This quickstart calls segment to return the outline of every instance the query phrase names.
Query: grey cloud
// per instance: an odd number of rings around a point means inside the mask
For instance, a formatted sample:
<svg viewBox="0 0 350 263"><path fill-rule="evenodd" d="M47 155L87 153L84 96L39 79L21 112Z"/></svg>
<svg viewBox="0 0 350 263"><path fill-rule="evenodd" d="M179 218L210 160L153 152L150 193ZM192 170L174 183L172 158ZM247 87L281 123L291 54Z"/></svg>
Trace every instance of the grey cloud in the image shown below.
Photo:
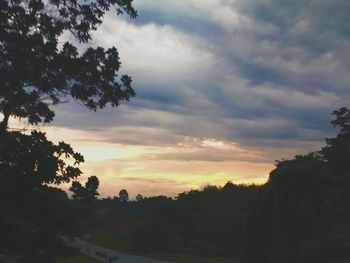
<svg viewBox="0 0 350 263"><path fill-rule="evenodd" d="M254 57L247 57L245 62L247 62L251 69L247 68L247 64L243 64L243 73L249 79L256 79L261 81L261 73L267 74L264 81L281 83L281 80L295 88L304 89L305 93L309 90L332 89L336 89L348 82L347 74L340 76L336 73L349 64L349 60L347 56L349 49L348 37L350 32L347 25L349 6L347 1L282 1L246 1L250 4L250 8L243 10L248 17L257 24L261 22L271 24L279 28L273 36L266 35L252 40L258 43L262 43L262 41L266 41L275 47L275 54L266 54L258 50ZM308 65L317 69L317 64L311 63L326 54L331 54L340 66L333 69L331 67L328 73L323 70L309 74ZM283 59L286 63L296 61L300 62L300 72L304 67L306 72L297 74L292 70L285 69L282 75L280 65L271 65L271 55L276 59ZM260 65L252 63L258 55L262 56ZM330 82L326 80L333 76L338 76ZM328 61L318 61L318 63L325 63ZM300 50L297 52L290 52L293 50Z"/></svg>
<svg viewBox="0 0 350 263"><path fill-rule="evenodd" d="M282 1L241 0L237 1L154 1L137 1L140 18L132 22L109 17L103 30L96 35L98 43L108 46L112 44L119 45L124 69L134 77L137 97L117 110L108 109L93 114L77 105L69 104L59 107L54 125L88 129L98 128L109 142L146 145L173 145L186 136L202 138L214 138L235 141L250 147L260 147L270 151L271 143L275 146L274 150L284 152L288 146L295 151L300 150L302 145L316 146L323 142L323 137L330 137L335 132L329 124L331 111L343 105L348 105L350 76L347 71L350 65L350 46L347 22L349 5L344 1ZM211 159L200 153L174 158L193 159ZM219 16L226 8L230 8L227 16ZM228 158L218 154L217 160ZM120 21L122 30L117 29ZM115 29L116 38L112 38Z"/></svg>

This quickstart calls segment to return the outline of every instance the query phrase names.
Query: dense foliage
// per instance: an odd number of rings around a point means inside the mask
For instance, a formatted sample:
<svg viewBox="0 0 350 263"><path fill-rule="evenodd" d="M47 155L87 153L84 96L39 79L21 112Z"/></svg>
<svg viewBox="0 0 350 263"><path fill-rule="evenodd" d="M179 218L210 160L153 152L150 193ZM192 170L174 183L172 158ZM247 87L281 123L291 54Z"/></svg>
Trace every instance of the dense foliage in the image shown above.
<svg viewBox="0 0 350 263"><path fill-rule="evenodd" d="M72 206L68 201L67 193L53 186L63 183L69 182L76 179L81 173L77 165L84 161L83 157L72 149L69 145L62 142L55 144L47 140L45 134L35 131L28 135L17 132L10 132L2 134L0 140L0 205L1 209L0 218L0 243L1 253L18 256L20 262L48 262L64 251L59 235L73 233L74 224ZM71 164L67 164L68 160Z"/></svg>
<svg viewBox="0 0 350 263"><path fill-rule="evenodd" d="M335 138L326 139L326 145L321 151L302 156L297 156L293 159L279 162L275 170L271 172L269 180L260 199L256 204L248 222L249 229L245 232L245 257L253 262L259 260L263 262L308 262L312 260L316 262L334 262L338 260L350 258L350 168L349 164L350 156L350 111L344 107L334 112L335 118L332 124L341 130Z"/></svg>

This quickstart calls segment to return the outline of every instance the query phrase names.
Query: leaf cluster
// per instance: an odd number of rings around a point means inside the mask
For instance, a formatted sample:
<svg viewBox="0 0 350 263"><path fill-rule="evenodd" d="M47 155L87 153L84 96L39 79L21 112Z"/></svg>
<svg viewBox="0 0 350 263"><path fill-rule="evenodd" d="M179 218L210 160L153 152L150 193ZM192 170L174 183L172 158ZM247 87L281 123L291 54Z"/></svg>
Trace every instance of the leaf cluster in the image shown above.
<svg viewBox="0 0 350 263"><path fill-rule="evenodd" d="M69 190L73 193L72 198L76 200L82 200L90 202L96 199L99 194L97 191L99 185L99 181L97 177L95 176L90 176L85 184L85 188L79 181L74 181L71 186Z"/></svg>
<svg viewBox="0 0 350 263"><path fill-rule="evenodd" d="M137 16L137 12L132 6L132 0L101 0L97 1L55 0L44 1L40 0L16 0L12 1L0 0L0 112L4 115L3 130L7 127L8 117L27 118L30 124L38 124L42 122L51 122L55 116L50 106L65 102L71 97L79 103L84 105L93 110L104 107L108 104L115 108L122 102L127 100L136 95L131 85L132 79L127 75L118 76L121 62L116 47L105 49L100 47L90 48L79 54L77 46L69 42L59 44L62 34L69 31L78 42L87 42L91 40L91 34L102 22L103 15L112 7L116 8L118 14L125 12L133 18Z"/></svg>
<svg viewBox="0 0 350 263"><path fill-rule="evenodd" d="M18 186L22 185L33 189L42 187L42 185L67 183L75 179L80 176L82 172L77 166L85 160L82 155L74 151L70 145L63 142L55 144L48 140L43 132L34 131L29 135L24 134L17 132L12 132L1 134L0 143L0 179L3 184L17 185ZM68 160L72 164L67 163Z"/></svg>

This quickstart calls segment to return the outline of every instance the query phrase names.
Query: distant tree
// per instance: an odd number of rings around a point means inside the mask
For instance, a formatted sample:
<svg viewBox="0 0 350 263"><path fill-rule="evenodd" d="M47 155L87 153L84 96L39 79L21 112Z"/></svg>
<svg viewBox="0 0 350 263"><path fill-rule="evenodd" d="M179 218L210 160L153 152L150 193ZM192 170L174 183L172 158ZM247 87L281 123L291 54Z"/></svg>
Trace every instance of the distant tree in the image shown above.
<svg viewBox="0 0 350 263"><path fill-rule="evenodd" d="M217 186L213 185L208 185L203 188L203 192L208 192L208 193L212 192L216 192L220 190L219 189Z"/></svg>
<svg viewBox="0 0 350 263"><path fill-rule="evenodd" d="M238 186L234 184L230 181L226 183L223 188L224 191L233 191L239 188Z"/></svg>
<svg viewBox="0 0 350 263"><path fill-rule="evenodd" d="M136 200L139 201L143 200L144 198L141 194L137 194L136 196Z"/></svg>
<svg viewBox="0 0 350 263"><path fill-rule="evenodd" d="M97 191L97 190L99 186L99 181L97 177L95 176L90 176L88 179L88 180L85 185L85 187L87 190L89 198L94 199L96 199L99 194Z"/></svg>
<svg viewBox="0 0 350 263"><path fill-rule="evenodd" d="M75 180L69 190L73 192L72 198L78 200L92 201L92 200L96 199L99 194L97 191L99 185L99 181L97 177L95 176L90 176L85 184L85 187L81 185L81 183Z"/></svg>
<svg viewBox="0 0 350 263"><path fill-rule="evenodd" d="M30 0L26 1L20 0L12 1L0 0L0 111L4 116L0 126L0 131L5 131L8 125L9 117L27 118L30 124L53 121L54 113L49 106L64 102L68 96L92 110L105 107L106 103L116 108L123 101L128 100L136 94L131 86L131 77L124 75L119 78L118 73L121 64L117 50L114 46L106 50L100 47L89 48L80 54L76 45L67 41L61 47L62 34L69 31L78 42L86 43L90 41L92 32L98 28L105 13L112 7L116 8L118 14L125 12L132 18L137 17L137 12L132 6L132 0L103 0L95 1L57 0Z"/></svg>
<svg viewBox="0 0 350 263"><path fill-rule="evenodd" d="M119 200L122 202L127 202L129 199L129 195L126 189L122 189L121 191L120 189L119 196Z"/></svg>

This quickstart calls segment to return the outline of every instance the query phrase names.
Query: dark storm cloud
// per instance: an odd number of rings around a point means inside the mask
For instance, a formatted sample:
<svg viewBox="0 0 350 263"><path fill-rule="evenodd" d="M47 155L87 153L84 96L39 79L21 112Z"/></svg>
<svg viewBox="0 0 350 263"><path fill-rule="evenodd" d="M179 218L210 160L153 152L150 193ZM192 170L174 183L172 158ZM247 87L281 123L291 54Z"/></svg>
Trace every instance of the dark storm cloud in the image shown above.
<svg viewBox="0 0 350 263"><path fill-rule="evenodd" d="M282 73L277 70L261 65L254 64L242 61L236 60L236 64L240 70L240 71L246 78L250 80L251 84L254 86L258 85L263 84L272 80L277 84L281 85L285 85L288 84L288 78Z"/></svg>
<svg viewBox="0 0 350 263"><path fill-rule="evenodd" d="M275 50L271 49L268 53L262 49L254 51L254 55L241 58L238 64L241 73L254 84L265 83L281 84L307 92L312 91L337 89L341 93L349 79L347 75L339 76L338 72L349 65L349 58L347 54L349 50L350 23L349 18L350 6L348 1L248 1L236 7L246 15L254 24L265 23L279 29L271 35L267 34L253 36L252 40L258 44L264 42L270 44ZM333 61L338 62L338 68L327 68L327 64ZM301 69L296 71L293 67L293 63ZM315 71L313 72L310 67L314 67ZM319 65L320 70L316 71ZM324 58L328 55L329 59ZM256 62L259 57L259 63Z"/></svg>
<svg viewBox="0 0 350 263"><path fill-rule="evenodd" d="M182 93L178 90L174 90L172 91L164 89L160 86L156 87L148 87L146 88L141 86L138 90L137 98L131 102L131 105L136 107L152 109L166 111L176 111L180 106L184 104L184 100L186 99Z"/></svg>
<svg viewBox="0 0 350 263"><path fill-rule="evenodd" d="M286 31L287 31L301 20L307 20L312 27L316 30L322 31L323 34L319 35L314 34L313 37L318 38L328 34L332 36L338 36L347 38L350 37L349 17L350 5L348 1L344 0L329 1L311 0L280 1L276 0L270 1L246 1L251 3L251 7L252 15L256 20L271 23ZM335 40L333 38L327 38L328 42Z"/></svg>
<svg viewBox="0 0 350 263"><path fill-rule="evenodd" d="M167 10L167 11L151 8L143 8L137 19L132 22L138 25L142 25L151 23L156 24L161 26L170 25L185 32L201 35L205 35L214 38L221 35L223 33L221 27L212 21L208 20L204 16L196 15L192 13L185 13L180 10Z"/></svg>

